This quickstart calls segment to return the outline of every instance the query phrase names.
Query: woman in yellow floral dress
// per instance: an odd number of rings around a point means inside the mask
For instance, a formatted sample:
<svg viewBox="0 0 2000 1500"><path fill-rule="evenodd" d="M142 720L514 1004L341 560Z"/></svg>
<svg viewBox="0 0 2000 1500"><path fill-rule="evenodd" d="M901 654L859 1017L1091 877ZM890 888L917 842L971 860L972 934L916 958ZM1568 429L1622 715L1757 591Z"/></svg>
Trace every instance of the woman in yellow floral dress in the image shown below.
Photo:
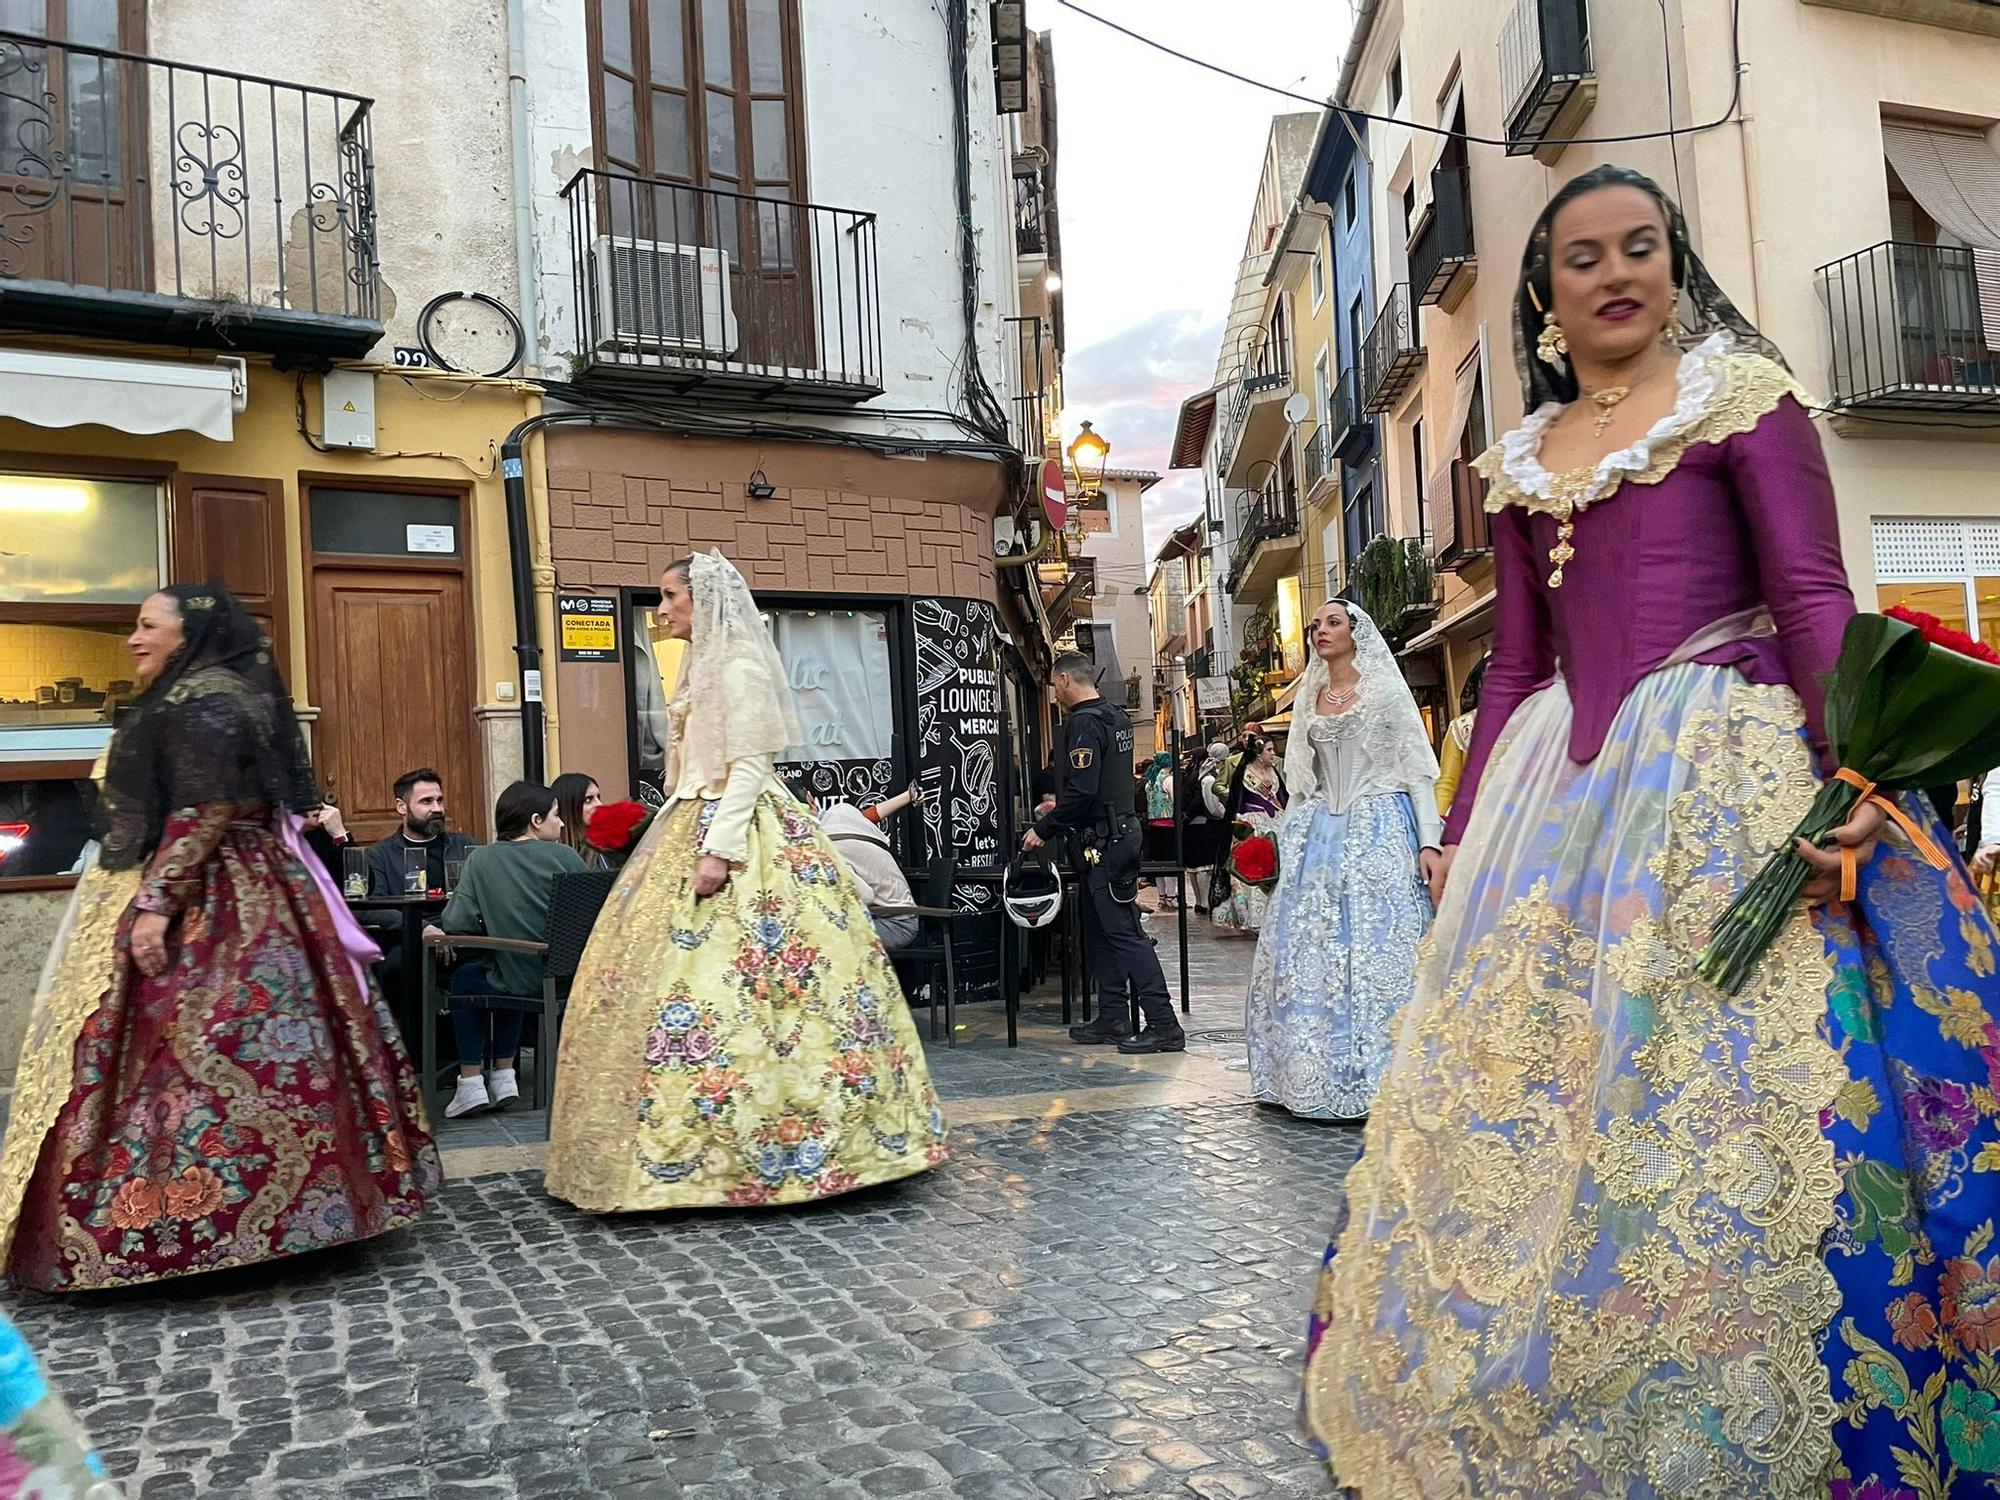
<svg viewBox="0 0 2000 1500"><path fill-rule="evenodd" d="M775 775L776 756L802 736L782 663L743 577L718 552L672 564L662 577L662 623L691 646L669 719L668 800L627 863L594 932L576 978L558 1066L546 1183L551 1193L593 1213L797 1203L915 1175L944 1160L945 1128L917 1035L888 960L832 846Z"/></svg>

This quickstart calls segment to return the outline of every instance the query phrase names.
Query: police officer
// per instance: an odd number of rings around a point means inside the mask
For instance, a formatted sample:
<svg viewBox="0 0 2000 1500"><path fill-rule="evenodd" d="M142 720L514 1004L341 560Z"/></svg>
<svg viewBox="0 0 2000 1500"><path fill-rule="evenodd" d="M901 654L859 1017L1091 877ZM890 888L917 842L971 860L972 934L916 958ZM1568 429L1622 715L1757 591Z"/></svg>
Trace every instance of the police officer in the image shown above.
<svg viewBox="0 0 2000 1500"><path fill-rule="evenodd" d="M1093 1023L1071 1028L1071 1039L1088 1044L1117 1044L1122 1054L1184 1051L1186 1043L1154 945L1142 929L1137 904L1142 827L1134 813L1133 731L1126 712L1100 697L1089 657L1068 652L1054 661L1050 683L1051 696L1068 712L1064 775L1059 801L1024 834L1023 848L1032 851L1061 835L1069 840L1074 868L1082 873L1086 954L1098 981L1099 1009ZM1136 994L1147 1028L1136 1036L1128 1033L1128 990Z"/></svg>

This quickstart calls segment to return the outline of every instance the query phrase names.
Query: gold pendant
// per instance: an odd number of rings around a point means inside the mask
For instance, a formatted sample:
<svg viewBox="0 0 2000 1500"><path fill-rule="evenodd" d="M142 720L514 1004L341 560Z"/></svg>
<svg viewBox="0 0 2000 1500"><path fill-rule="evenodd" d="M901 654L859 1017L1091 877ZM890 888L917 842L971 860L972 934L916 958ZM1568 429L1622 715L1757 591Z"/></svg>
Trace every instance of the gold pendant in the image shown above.
<svg viewBox="0 0 2000 1500"><path fill-rule="evenodd" d="M1593 436L1601 436L1611 422L1615 407L1628 397L1631 390L1630 386L1608 388L1591 394L1591 399L1598 409L1594 416Z"/></svg>
<svg viewBox="0 0 2000 1500"><path fill-rule="evenodd" d="M1548 559L1554 565L1548 581L1548 587L1553 590L1562 587L1565 565L1577 555L1571 541L1574 534L1573 511L1566 506L1558 515L1557 544L1548 552Z"/></svg>

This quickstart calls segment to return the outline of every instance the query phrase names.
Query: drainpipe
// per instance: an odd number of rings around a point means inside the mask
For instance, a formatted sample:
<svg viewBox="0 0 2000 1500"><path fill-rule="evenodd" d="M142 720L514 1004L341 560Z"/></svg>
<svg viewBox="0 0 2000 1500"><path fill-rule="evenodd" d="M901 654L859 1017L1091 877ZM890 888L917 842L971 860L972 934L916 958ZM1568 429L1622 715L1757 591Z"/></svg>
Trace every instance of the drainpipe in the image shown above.
<svg viewBox="0 0 2000 1500"><path fill-rule="evenodd" d="M512 147L512 169L518 290L520 319L525 332L524 373L531 376L538 372L539 327L530 136L528 110L524 36L525 27L524 0L507 0L508 57Z"/></svg>
<svg viewBox="0 0 2000 1500"><path fill-rule="evenodd" d="M512 429L500 447L516 637L522 746L522 775L525 780L540 783L546 780L546 752L540 641L534 588L532 552L533 540L524 463L524 439L552 419L544 415L527 418Z"/></svg>

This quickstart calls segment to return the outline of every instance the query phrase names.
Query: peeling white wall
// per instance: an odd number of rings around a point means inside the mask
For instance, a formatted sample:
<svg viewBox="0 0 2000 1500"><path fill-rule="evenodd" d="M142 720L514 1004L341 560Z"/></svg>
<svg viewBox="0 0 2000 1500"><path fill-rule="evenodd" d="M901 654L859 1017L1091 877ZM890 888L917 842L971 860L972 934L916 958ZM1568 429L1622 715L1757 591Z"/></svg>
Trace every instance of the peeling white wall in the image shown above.
<svg viewBox="0 0 2000 1500"><path fill-rule="evenodd" d="M876 214L884 395L848 414L815 415L812 423L922 438L958 435L946 421L880 415L891 410L961 408L956 371L965 339L956 231L955 122L944 22L929 0L801 0L807 150L806 199L818 205ZM569 219L559 192L578 167L593 164L583 0L524 0L540 299L538 341L549 374L561 374L577 340ZM1004 319L1016 311L1015 263L1006 123L995 114L990 39L984 0L958 0L971 14L972 217L979 274L977 345L980 363L1005 412L1013 373Z"/></svg>
<svg viewBox="0 0 2000 1500"><path fill-rule="evenodd" d="M427 301L444 290L482 291L518 308L506 60L505 5L498 0L349 0L335 4L245 4L216 0L153 0L148 12L147 51L157 57L370 97L384 317L389 334L375 353L384 358L391 343L415 343L415 320ZM293 167L283 183L288 200L302 193L306 178ZM268 196L272 183L253 179L250 191ZM316 158L313 177L328 176Z"/></svg>

